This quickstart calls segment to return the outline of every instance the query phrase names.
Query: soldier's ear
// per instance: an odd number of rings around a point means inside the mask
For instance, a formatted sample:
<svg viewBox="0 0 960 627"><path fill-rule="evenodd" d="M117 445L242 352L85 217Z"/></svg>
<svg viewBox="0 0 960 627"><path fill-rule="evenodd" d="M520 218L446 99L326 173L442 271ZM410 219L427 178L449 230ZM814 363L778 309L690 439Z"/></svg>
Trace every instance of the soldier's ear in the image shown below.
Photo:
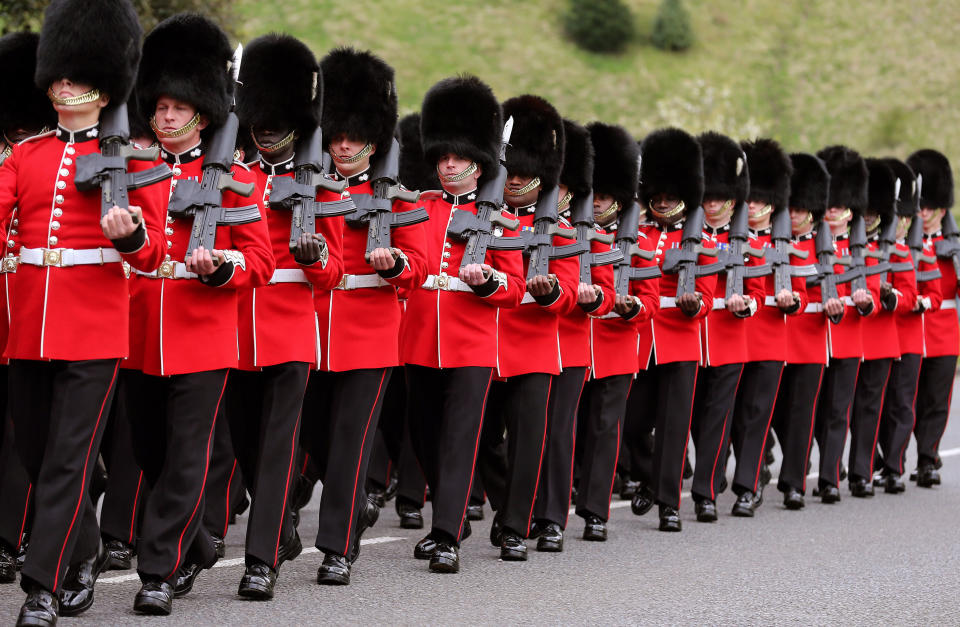
<svg viewBox="0 0 960 627"><path fill-rule="evenodd" d="M374 155L376 152L377 148L376 144L371 144L371 149L369 155L370 156Z"/></svg>
<svg viewBox="0 0 960 627"><path fill-rule="evenodd" d="M110 95L106 93L101 93L98 102L98 106L101 110L108 105L110 101Z"/></svg>
<svg viewBox="0 0 960 627"><path fill-rule="evenodd" d="M202 131L209 126L209 117L205 115L201 114L199 121L197 125L197 128Z"/></svg>
<svg viewBox="0 0 960 627"><path fill-rule="evenodd" d="M477 165L477 166L473 176L474 176L475 180L477 180L481 177L483 173L482 166L478 164Z"/></svg>

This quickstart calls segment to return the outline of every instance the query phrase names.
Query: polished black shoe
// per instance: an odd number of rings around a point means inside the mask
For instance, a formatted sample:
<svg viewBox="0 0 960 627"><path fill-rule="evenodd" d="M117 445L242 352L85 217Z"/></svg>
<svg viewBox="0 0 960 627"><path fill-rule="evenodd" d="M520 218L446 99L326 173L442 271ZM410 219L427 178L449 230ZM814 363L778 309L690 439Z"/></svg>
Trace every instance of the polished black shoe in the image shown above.
<svg viewBox="0 0 960 627"><path fill-rule="evenodd" d="M474 521L484 520L484 512L482 504L470 504L467 508L466 516L467 520Z"/></svg>
<svg viewBox="0 0 960 627"><path fill-rule="evenodd" d="M211 538L213 543L217 558L220 559L224 558L226 550L225 547L225 540L222 538L214 534L211 534Z"/></svg>
<svg viewBox="0 0 960 627"><path fill-rule="evenodd" d="M17 575L17 569L16 556L11 548L4 542L0 540L0 584L5 583L12 583L16 581Z"/></svg>
<svg viewBox="0 0 960 627"><path fill-rule="evenodd" d="M631 510L635 515L640 516L644 515L651 510L655 502L654 495L650 489L643 485L640 485L631 500Z"/></svg>
<svg viewBox="0 0 960 627"><path fill-rule="evenodd" d="M491 527L489 539L492 545L497 548L501 547L502 524L497 516L495 516Z"/></svg>
<svg viewBox="0 0 960 627"><path fill-rule="evenodd" d="M790 510L798 510L803 509L805 505L804 496L797 490L791 487L784 495L783 502L785 507Z"/></svg>
<svg viewBox="0 0 960 627"><path fill-rule="evenodd" d="M753 517L756 509L756 496L753 492L747 491L740 494L737 499L732 508L731 515L738 517Z"/></svg>
<svg viewBox="0 0 960 627"><path fill-rule="evenodd" d="M101 541L96 553L89 558L77 564L72 564L68 569L59 594L60 616L76 616L87 610L94 603L94 589L98 576L106 567L110 559L110 555Z"/></svg>
<svg viewBox="0 0 960 627"><path fill-rule="evenodd" d="M919 487L929 488L935 485L940 485L941 479L938 470L932 465L926 465L919 468L917 472L917 478L916 482Z"/></svg>
<svg viewBox="0 0 960 627"><path fill-rule="evenodd" d="M540 552L562 552L563 548L563 531L558 523L546 522L541 525L537 539L536 550Z"/></svg>
<svg viewBox="0 0 960 627"><path fill-rule="evenodd" d="M875 494L872 482L861 478L851 478L849 484L849 488L852 495L857 498L864 498L871 497Z"/></svg>
<svg viewBox="0 0 960 627"><path fill-rule="evenodd" d="M607 530L605 522L597 516L592 515L585 518L585 525L583 533L583 539L589 541L607 541Z"/></svg>
<svg viewBox="0 0 960 627"><path fill-rule="evenodd" d="M59 606L56 595L38 586L33 586L27 593L27 597L21 608L16 625L21 626L55 626L58 618Z"/></svg>
<svg viewBox="0 0 960 627"><path fill-rule="evenodd" d="M422 560L430 560L437 546L437 541L432 536L428 534L415 545L414 552L414 558Z"/></svg>
<svg viewBox="0 0 960 627"><path fill-rule="evenodd" d="M718 516L715 501L708 499L695 501L695 511L698 522L715 522L718 520Z"/></svg>
<svg viewBox="0 0 960 627"><path fill-rule="evenodd" d="M918 478L918 471L916 468L909 476L909 480L913 482L916 482Z"/></svg>
<svg viewBox="0 0 960 627"><path fill-rule="evenodd" d="M501 533L500 555L500 559L506 561L527 561L527 548L523 538L511 530L506 529Z"/></svg>
<svg viewBox="0 0 960 627"><path fill-rule="evenodd" d="M622 500L631 500L641 485L639 481L635 481L626 479L622 482L618 497Z"/></svg>
<svg viewBox="0 0 960 627"><path fill-rule="evenodd" d="M192 591L195 581L199 573L202 569L198 564L192 563L188 563L182 565L178 571L174 586L174 596L178 598L184 596Z"/></svg>
<svg viewBox="0 0 960 627"><path fill-rule="evenodd" d="M459 572L459 552L458 548L455 544L445 541L438 541L434 551L430 558L429 569L434 572L450 574Z"/></svg>
<svg viewBox="0 0 960 627"><path fill-rule="evenodd" d="M317 583L324 585L348 585L350 582L350 562L343 556L332 553L326 553L320 567L317 572Z"/></svg>
<svg viewBox="0 0 960 627"><path fill-rule="evenodd" d="M820 487L819 493L822 503L827 504L833 504L838 502L842 499L840 493L837 487L830 485Z"/></svg>
<svg viewBox="0 0 960 627"><path fill-rule="evenodd" d="M659 527L659 531L675 532L679 532L683 529L679 513L677 509L666 505L659 505L659 516L660 520Z"/></svg>
<svg viewBox="0 0 960 627"><path fill-rule="evenodd" d="M884 492L888 494L897 494L905 492L906 487L900 474L894 473L889 473L883 477L883 484Z"/></svg>
<svg viewBox="0 0 960 627"><path fill-rule="evenodd" d="M274 594L274 589L278 572L260 561L247 566L238 588L238 595L247 598L255 600L269 600L273 598Z"/></svg>
<svg viewBox="0 0 960 627"><path fill-rule="evenodd" d="M400 527L406 529L422 529L424 525L424 520L420 509L413 505L399 498L395 501L395 508L400 520Z"/></svg>
<svg viewBox="0 0 960 627"><path fill-rule="evenodd" d="M105 543L106 550L109 554L109 561L105 570L127 570L131 568L134 552L134 548L129 544L120 540L112 539Z"/></svg>
<svg viewBox="0 0 960 627"><path fill-rule="evenodd" d="M385 490L379 487L371 487L373 486L367 488L367 498L379 508L383 508L386 503Z"/></svg>
<svg viewBox="0 0 960 627"><path fill-rule="evenodd" d="M399 478L398 473L394 472L391 476L390 480L387 485L384 492L384 497L387 502L391 500L396 497L399 487Z"/></svg>
<svg viewBox="0 0 960 627"><path fill-rule="evenodd" d="M141 614L165 616L171 614L173 600L175 596L174 589L167 581L148 581L143 583L134 600L134 611Z"/></svg>
<svg viewBox="0 0 960 627"><path fill-rule="evenodd" d="M356 561L360 553L361 546L360 542L362 537L366 530L375 525L379 517L380 509L371 499L367 498L365 505L358 516L357 531L351 548L351 552L349 560L351 564Z"/></svg>
<svg viewBox="0 0 960 627"><path fill-rule="evenodd" d="M279 549L278 560L278 564L296 559L302 553L302 543L297 530L294 527L293 535L282 544Z"/></svg>

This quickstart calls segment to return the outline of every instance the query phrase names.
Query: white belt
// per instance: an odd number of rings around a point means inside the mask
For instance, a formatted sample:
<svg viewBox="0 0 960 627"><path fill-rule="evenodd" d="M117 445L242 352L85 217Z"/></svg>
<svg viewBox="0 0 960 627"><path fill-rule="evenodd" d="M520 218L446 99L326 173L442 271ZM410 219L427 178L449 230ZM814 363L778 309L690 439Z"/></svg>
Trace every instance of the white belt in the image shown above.
<svg viewBox="0 0 960 627"><path fill-rule="evenodd" d="M803 313L819 313L823 312L823 307L822 303L810 303L804 308Z"/></svg>
<svg viewBox="0 0 960 627"><path fill-rule="evenodd" d="M118 263L122 260L120 254L113 248L79 249L65 249L59 248L55 249L41 248L34 249L22 248L19 257L19 263L40 266L69 267L79 265L102 265L106 263Z"/></svg>
<svg viewBox="0 0 960 627"><path fill-rule="evenodd" d="M622 319L622 317L617 312L613 311L610 312L597 318L598 319Z"/></svg>
<svg viewBox="0 0 960 627"><path fill-rule="evenodd" d="M942 302L940 309L945 310L953 310L957 309L957 304L955 299L950 299Z"/></svg>
<svg viewBox="0 0 960 627"><path fill-rule="evenodd" d="M676 297L666 297L660 296L660 309L677 308Z"/></svg>
<svg viewBox="0 0 960 627"><path fill-rule="evenodd" d="M268 284L285 283L309 283L308 279L303 271L299 269L276 269L273 274Z"/></svg>
<svg viewBox="0 0 960 627"><path fill-rule="evenodd" d="M855 304L851 296L844 296L839 299L847 306L855 306Z"/></svg>
<svg viewBox="0 0 960 627"><path fill-rule="evenodd" d="M521 301L521 304L525 304L536 303L536 302L535 298L530 294L531 293L525 292Z"/></svg>
<svg viewBox="0 0 960 627"><path fill-rule="evenodd" d="M186 271L186 266L183 262L167 261L163 261L156 271L150 272L144 272L139 270L135 270L136 274L147 278L182 279L191 279L198 278L198 274Z"/></svg>
<svg viewBox="0 0 960 627"><path fill-rule="evenodd" d="M714 298L712 308L713 310L717 310L726 309L726 302L725 298Z"/></svg>
<svg viewBox="0 0 960 627"><path fill-rule="evenodd" d="M764 305L767 306L773 307L778 306L776 299L774 296L767 295L764 300Z"/></svg>
<svg viewBox="0 0 960 627"><path fill-rule="evenodd" d="M366 288L376 288L389 285L390 284L377 274L354 275L344 274L339 284L333 289L342 290L350 290Z"/></svg>
<svg viewBox="0 0 960 627"><path fill-rule="evenodd" d="M472 288L467 284L456 277L451 277L445 274L439 275L428 275L421 287L428 290L458 291L465 292L473 292Z"/></svg>

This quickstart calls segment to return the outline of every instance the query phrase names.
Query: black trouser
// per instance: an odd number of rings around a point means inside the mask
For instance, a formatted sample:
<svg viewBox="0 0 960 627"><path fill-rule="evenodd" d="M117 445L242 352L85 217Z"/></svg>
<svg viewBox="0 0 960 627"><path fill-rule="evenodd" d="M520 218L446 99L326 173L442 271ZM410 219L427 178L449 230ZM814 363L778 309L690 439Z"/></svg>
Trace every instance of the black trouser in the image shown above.
<svg viewBox="0 0 960 627"><path fill-rule="evenodd" d="M483 419L483 428L481 433L477 458L475 462L474 481L470 500L474 503L478 492L481 488L489 499L492 509L496 512L501 510L504 506L506 496L508 469L507 445L505 436L506 428L503 410L506 394L499 390L506 384L502 381L493 381L490 387Z"/></svg>
<svg viewBox="0 0 960 627"><path fill-rule="evenodd" d="M737 495L747 492L757 492L760 471L764 458L766 444L783 367L783 361L753 361L745 364L734 407L731 435L736 462L736 468L732 488Z"/></svg>
<svg viewBox="0 0 960 627"><path fill-rule="evenodd" d="M102 446L102 454L108 474L100 517L101 536L106 540L119 540L133 546L139 534L142 506L148 491L142 472L136 462L134 454L130 421L127 416L126 401L122 395L118 395L113 407ZM127 375L128 371L122 369L117 380L122 381Z"/></svg>
<svg viewBox="0 0 960 627"><path fill-rule="evenodd" d="M219 538L225 537L235 510L244 497L246 490L246 477L244 477L233 447L233 440L230 430L230 422L225 414L225 403L221 403L218 412L206 483L204 501L203 524L207 532Z"/></svg>
<svg viewBox="0 0 960 627"><path fill-rule="evenodd" d="M818 395L823 377L825 367L821 364L787 364L782 374L774 413L773 427L779 440L783 456L777 485L778 490L785 493L792 488L804 493L815 421Z"/></svg>
<svg viewBox="0 0 960 627"><path fill-rule="evenodd" d="M818 399L815 435L818 445L820 461L818 485L822 487L828 485L839 486L841 461L846 439L849 422L849 415L855 388L860 361L857 357L856 358L831 359L830 364L826 367Z"/></svg>
<svg viewBox="0 0 960 627"><path fill-rule="evenodd" d="M903 355L892 364L883 405L878 442L882 452L884 468L889 472L903 475L906 452L914 427L915 417L914 408L917 397L918 381L921 365L921 355L911 353Z"/></svg>
<svg viewBox="0 0 960 627"><path fill-rule="evenodd" d="M144 504L142 528L138 549L138 573L143 581L154 579L171 580L185 562L209 568L217 560L213 543L202 523L204 511L204 496L218 410L226 386L227 368L200 372L161 377L131 371L125 375L121 392L125 398L127 416L131 422L135 456L151 491Z"/></svg>
<svg viewBox="0 0 960 627"><path fill-rule="evenodd" d="M559 524L562 528L566 527L570 504L573 458L577 428L577 411L586 376L587 367L565 368L552 382L548 407L547 433L533 518Z"/></svg>
<svg viewBox="0 0 960 627"><path fill-rule="evenodd" d="M923 359L920 371L916 402L916 420L913 432L917 441L918 467L928 464L934 464L938 469L941 465L938 449L940 440L946 428L952 394L953 380L957 363L957 355L952 356L928 357Z"/></svg>
<svg viewBox="0 0 960 627"><path fill-rule="evenodd" d="M310 367L305 362L288 362L265 367L260 372L230 371L225 398L225 414L229 422L233 448L252 498L246 536L246 558L248 565L258 560L274 569L279 567L279 551L284 542L294 535L289 499L299 468L295 465L302 405Z"/></svg>
<svg viewBox="0 0 960 627"><path fill-rule="evenodd" d="M891 370L892 358L863 361L859 370L851 413L850 428L850 447L848 461L850 480L859 479L872 480L873 466L879 432L881 413L884 403L884 396Z"/></svg>
<svg viewBox="0 0 960 627"><path fill-rule="evenodd" d="M628 412L634 414L632 421L634 428L631 434L631 477L652 487L657 503L678 509L681 499L683 470L689 436L697 374L697 361L683 361L654 365L645 371L640 371L629 395ZM652 448L649 445L649 432L653 430Z"/></svg>
<svg viewBox="0 0 960 627"><path fill-rule="evenodd" d="M4 415L3 423L5 434L2 447L0 447L0 540L15 552L19 549L23 537L29 530L29 522L33 513L32 485L18 454L15 442L13 422Z"/></svg>
<svg viewBox="0 0 960 627"><path fill-rule="evenodd" d="M585 410L583 424L578 430L580 436L578 440L582 451L580 466L576 511L577 515L586 518L592 514L608 521L611 495L625 419L627 400L634 375L624 374L590 380L586 385L584 396ZM571 492L567 483L567 495Z"/></svg>
<svg viewBox="0 0 960 627"><path fill-rule="evenodd" d="M698 368L698 373L691 433L695 447L696 456L691 493L695 499L715 500L722 490L730 437L732 417L738 387L744 367L741 363Z"/></svg>
<svg viewBox="0 0 960 627"><path fill-rule="evenodd" d="M119 359L77 361L52 361L12 360L9 369L9 408L15 431L16 447L27 474L34 486L34 516L30 543L22 572L21 585L26 591L32 580L49 591L57 592L70 562L88 558L98 550L100 537L95 508L89 496L88 487L96 462L111 403L119 365Z"/></svg>
<svg viewBox="0 0 960 627"><path fill-rule="evenodd" d="M432 495L432 531L445 534L457 542L461 539L466 510L468 505L486 401L493 374L491 367L470 367L439 369L413 365L406 365L408 414L412 442Z"/></svg>
<svg viewBox="0 0 960 627"><path fill-rule="evenodd" d="M397 498L402 499L411 504L422 508L425 500L427 486L425 477L418 462L410 432L409 420L405 427L398 465L398 475Z"/></svg>
<svg viewBox="0 0 960 627"><path fill-rule="evenodd" d="M366 480L369 484L382 490L388 486L399 459L406 426L406 417L405 379L402 369L397 369L391 376L384 398L379 422L374 437L374 443L371 453Z"/></svg>
<svg viewBox="0 0 960 627"><path fill-rule="evenodd" d="M319 510L319 525L315 546L322 551L348 557L356 531L358 517L366 502L365 482L370 455L385 393L393 368L353 369L342 372L313 372L307 387L307 396L304 400L304 424L310 422L310 442L305 445L319 468L323 485Z"/></svg>

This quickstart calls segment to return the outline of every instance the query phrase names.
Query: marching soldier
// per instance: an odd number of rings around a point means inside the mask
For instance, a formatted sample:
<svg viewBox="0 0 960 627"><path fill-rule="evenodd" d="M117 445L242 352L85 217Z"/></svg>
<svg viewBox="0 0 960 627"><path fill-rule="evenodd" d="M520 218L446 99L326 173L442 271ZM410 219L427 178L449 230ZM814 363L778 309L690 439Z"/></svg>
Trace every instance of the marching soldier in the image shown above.
<svg viewBox="0 0 960 627"><path fill-rule="evenodd" d="M136 273L131 279L131 366L120 387L132 426L135 456L152 491L144 504L137 568L142 585L134 600L134 611L165 616L171 612L173 598L190 592L198 572L216 562L215 546L202 524L205 487L215 420L226 383L228 369L237 366L237 290L266 284L275 266L264 219L216 228L214 249L188 250L195 217L175 210L172 201L164 217L166 254L157 271ZM161 146L160 159L172 169L172 182L160 185L174 198L179 187L210 175L203 167L208 150L218 146L228 155L210 155L210 159L231 160L233 152L228 115L232 102L231 48L224 32L208 18L184 12L161 22L145 39L137 86L140 111L147 115ZM222 207L254 207L262 217L261 191L255 189L248 199L232 191L222 192ZM255 176L242 164L233 163L229 175L238 183L255 183Z"/></svg>

